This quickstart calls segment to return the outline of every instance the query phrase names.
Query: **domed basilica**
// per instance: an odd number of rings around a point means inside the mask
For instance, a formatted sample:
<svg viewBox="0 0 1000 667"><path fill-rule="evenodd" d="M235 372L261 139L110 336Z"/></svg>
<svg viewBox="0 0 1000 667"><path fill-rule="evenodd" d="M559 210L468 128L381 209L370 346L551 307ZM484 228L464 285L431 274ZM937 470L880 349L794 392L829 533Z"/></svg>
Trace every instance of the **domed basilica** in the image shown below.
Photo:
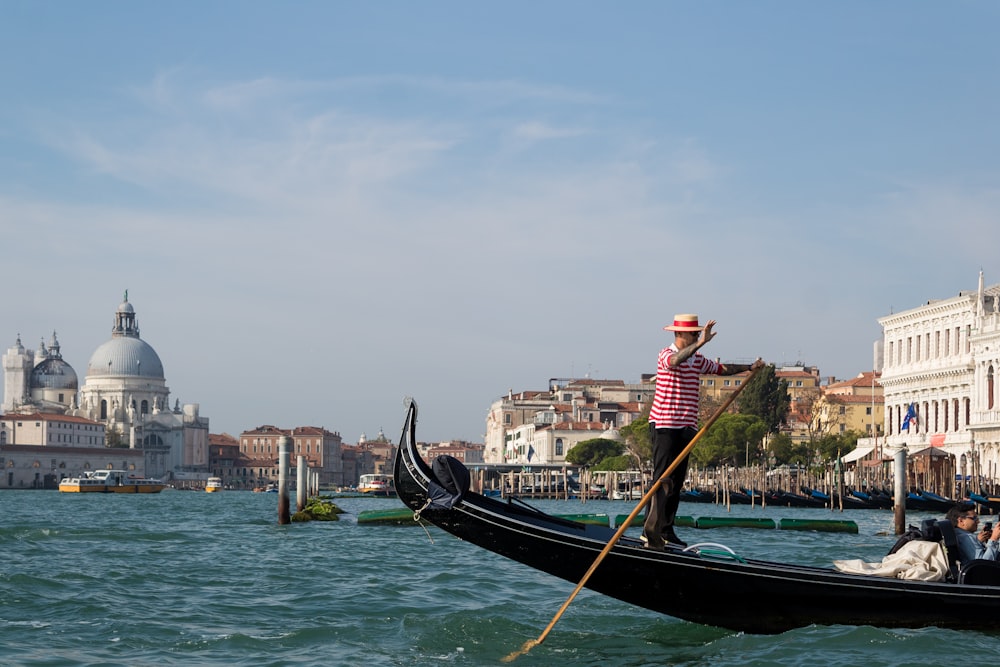
<svg viewBox="0 0 1000 667"><path fill-rule="evenodd" d="M183 477L185 472L200 472L208 468L209 419L200 417L198 404L169 407L169 393L161 360L153 347L140 338L136 314L126 292L123 302L117 307L111 339L99 346L90 357L83 386L79 387L76 372L61 356L59 343L54 332L47 347L43 340L37 351L25 349L19 335L16 342L2 358L5 376L3 414L62 414L104 423L109 444L144 450L145 475L160 478L169 476Z"/></svg>

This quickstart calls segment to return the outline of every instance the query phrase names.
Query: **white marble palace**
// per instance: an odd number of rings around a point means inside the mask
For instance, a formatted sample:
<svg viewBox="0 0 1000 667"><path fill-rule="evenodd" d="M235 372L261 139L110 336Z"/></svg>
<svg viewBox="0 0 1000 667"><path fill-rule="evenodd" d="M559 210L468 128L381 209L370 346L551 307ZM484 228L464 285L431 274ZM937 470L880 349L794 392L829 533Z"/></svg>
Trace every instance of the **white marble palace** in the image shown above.
<svg viewBox="0 0 1000 667"><path fill-rule="evenodd" d="M884 388L886 435L885 454L905 445L910 453L932 446L941 448L955 457L956 463L964 459L968 474L979 474L992 479L1000 477L1000 408L998 392L1000 377L1000 284L984 288L982 271L976 291L962 291L955 297L930 301L919 307L880 318L884 338L876 347L876 366L882 365L881 383ZM916 418L907 421L908 413Z"/></svg>
<svg viewBox="0 0 1000 667"><path fill-rule="evenodd" d="M108 465L96 452L88 458L87 447L98 447L110 455L103 441L91 444L78 438L69 443L57 437L60 429L72 427L79 431L89 422L100 426L122 449L132 450L128 459L138 471L150 477L183 479L190 474L199 474L208 470L209 419L199 415L199 404L169 405L170 391L166 384L164 369L157 352L140 337L136 313L126 294L116 311L110 339L98 347L90 357L83 386L78 388L77 373L62 358L55 332L47 347L43 342L37 351L25 349L19 337L3 356L4 381L3 416L0 420L0 445L4 446L4 466L10 468L18 467L16 455L30 445L54 446L51 457L43 455L44 462L63 460L56 477L78 474L88 466L104 468Z"/></svg>

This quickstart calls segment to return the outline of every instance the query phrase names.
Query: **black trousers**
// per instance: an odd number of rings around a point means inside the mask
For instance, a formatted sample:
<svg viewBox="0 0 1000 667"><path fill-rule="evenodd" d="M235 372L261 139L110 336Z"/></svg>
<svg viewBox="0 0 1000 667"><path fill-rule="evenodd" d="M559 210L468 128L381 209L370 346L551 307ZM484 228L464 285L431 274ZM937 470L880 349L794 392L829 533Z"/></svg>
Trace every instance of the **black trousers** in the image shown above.
<svg viewBox="0 0 1000 667"><path fill-rule="evenodd" d="M687 472L689 457L685 457L651 498L643 530L644 535L652 542L658 542L667 526L673 526ZM659 479L670 465L691 441L697 432L694 427L680 428L654 428L651 423L650 430L653 453L653 481Z"/></svg>

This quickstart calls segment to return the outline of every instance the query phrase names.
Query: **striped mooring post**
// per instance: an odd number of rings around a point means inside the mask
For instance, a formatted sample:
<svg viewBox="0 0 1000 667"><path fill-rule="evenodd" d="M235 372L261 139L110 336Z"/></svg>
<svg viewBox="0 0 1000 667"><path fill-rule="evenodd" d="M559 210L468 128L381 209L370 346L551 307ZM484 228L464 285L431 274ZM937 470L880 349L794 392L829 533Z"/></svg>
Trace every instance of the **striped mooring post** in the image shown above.
<svg viewBox="0 0 1000 667"><path fill-rule="evenodd" d="M301 511L305 508L309 489L307 480L309 471L306 464L306 457L300 454L297 458L297 465L296 469L297 475L296 503L297 511Z"/></svg>

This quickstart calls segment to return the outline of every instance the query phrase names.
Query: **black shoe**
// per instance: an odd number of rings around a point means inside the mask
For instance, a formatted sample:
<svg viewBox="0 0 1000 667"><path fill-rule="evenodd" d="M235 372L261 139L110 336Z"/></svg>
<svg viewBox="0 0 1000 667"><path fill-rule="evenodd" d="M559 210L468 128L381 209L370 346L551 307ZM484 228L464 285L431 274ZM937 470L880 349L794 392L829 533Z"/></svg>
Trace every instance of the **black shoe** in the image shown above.
<svg viewBox="0 0 1000 667"><path fill-rule="evenodd" d="M662 535L663 540L673 545L676 545L680 547L686 547L687 543L678 538L674 531L672 526L668 526L663 532Z"/></svg>

